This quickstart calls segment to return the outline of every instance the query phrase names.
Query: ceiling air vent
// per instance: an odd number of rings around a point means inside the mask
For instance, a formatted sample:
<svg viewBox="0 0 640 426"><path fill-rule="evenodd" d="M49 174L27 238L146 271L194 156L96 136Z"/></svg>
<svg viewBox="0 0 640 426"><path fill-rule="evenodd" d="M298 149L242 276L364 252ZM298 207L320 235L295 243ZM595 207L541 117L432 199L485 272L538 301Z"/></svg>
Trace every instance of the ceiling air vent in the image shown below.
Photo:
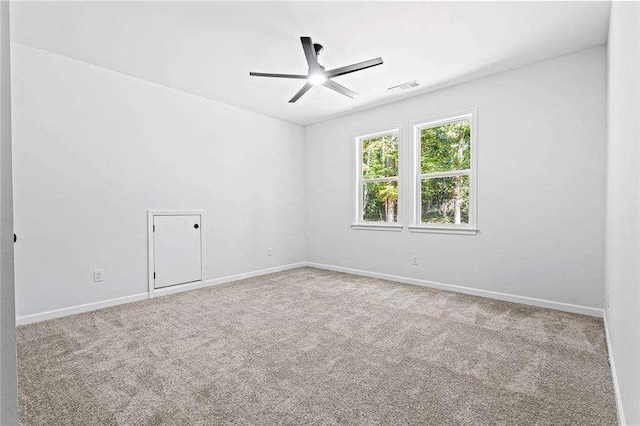
<svg viewBox="0 0 640 426"><path fill-rule="evenodd" d="M406 91L415 88L419 86L419 83L415 80L400 85L388 88L388 90L392 93L398 93Z"/></svg>

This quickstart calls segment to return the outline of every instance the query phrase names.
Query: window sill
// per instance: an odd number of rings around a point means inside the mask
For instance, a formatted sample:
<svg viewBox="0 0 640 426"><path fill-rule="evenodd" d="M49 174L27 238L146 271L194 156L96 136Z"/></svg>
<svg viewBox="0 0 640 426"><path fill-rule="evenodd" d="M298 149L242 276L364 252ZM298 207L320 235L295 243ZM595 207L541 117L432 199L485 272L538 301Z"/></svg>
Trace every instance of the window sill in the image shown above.
<svg viewBox="0 0 640 426"><path fill-rule="evenodd" d="M362 223L358 224L351 224L351 228L355 230L370 230L391 231L402 231L403 225L398 224L376 223Z"/></svg>
<svg viewBox="0 0 640 426"><path fill-rule="evenodd" d="M408 228L409 232L422 233L429 233L450 234L471 235L475 235L480 231L476 228L466 227L449 227L427 226L409 226Z"/></svg>

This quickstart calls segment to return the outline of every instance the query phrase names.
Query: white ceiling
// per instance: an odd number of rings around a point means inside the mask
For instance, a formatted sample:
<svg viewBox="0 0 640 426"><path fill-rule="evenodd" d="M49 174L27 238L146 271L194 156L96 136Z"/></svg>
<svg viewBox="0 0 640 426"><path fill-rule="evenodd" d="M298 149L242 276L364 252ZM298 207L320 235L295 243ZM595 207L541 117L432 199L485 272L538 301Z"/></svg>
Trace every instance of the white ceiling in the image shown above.
<svg viewBox="0 0 640 426"><path fill-rule="evenodd" d="M61 2L13 2L12 7L13 40L160 84L298 124L306 125L352 111L456 82L487 75L605 43L608 29L609 2L304 2L286 3L264 2ZM307 74L307 68L299 36L308 36L325 47L319 62L329 69L381 56L384 65L336 78L338 82L360 94L356 99L350 99L322 87L315 87L295 104L287 103L304 81L249 77L249 71ZM422 87L397 95L390 94L386 88L417 79Z"/></svg>

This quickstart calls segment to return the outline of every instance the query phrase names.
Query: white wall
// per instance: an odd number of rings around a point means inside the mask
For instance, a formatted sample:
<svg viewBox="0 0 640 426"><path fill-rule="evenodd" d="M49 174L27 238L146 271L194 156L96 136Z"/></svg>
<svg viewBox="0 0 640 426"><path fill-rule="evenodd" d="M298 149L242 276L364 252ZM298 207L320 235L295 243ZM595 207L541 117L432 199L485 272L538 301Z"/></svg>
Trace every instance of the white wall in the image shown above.
<svg viewBox="0 0 640 426"><path fill-rule="evenodd" d="M303 261L315 262L595 308L603 308L604 182L606 87L604 46L310 126L306 129L191 95L14 42L14 153L16 234L17 313L19 317L146 292L146 209L204 208L207 213L208 280ZM471 107L478 107L479 181L479 234L475 236L423 234L353 230L353 134L370 131L407 122ZM106 281L101 284L92 283L92 270L104 268ZM400 204L404 223L408 223L409 199L405 196ZM419 266L410 265L413 253L421 257ZM266 248L273 247L273 257L265 256Z"/></svg>
<svg viewBox="0 0 640 426"><path fill-rule="evenodd" d="M640 425L640 123L640 4L636 2L613 2L610 22L608 52L609 56L608 83L609 95L608 120L606 254L606 280L609 299L606 315L621 398L627 425Z"/></svg>
<svg viewBox="0 0 640 426"><path fill-rule="evenodd" d="M304 261L304 131L301 127L188 94L14 42L12 55L13 85L15 226L19 241L16 245L17 317L147 292L147 209L206 209L207 229L207 280ZM102 268L105 272L105 283L93 283L92 270ZM273 249L273 257L266 257L267 246Z"/></svg>
<svg viewBox="0 0 640 426"><path fill-rule="evenodd" d="M306 133L307 203L307 261L356 269L596 308L603 307L606 104L606 48L599 47L530 66L307 127ZM478 235L444 235L350 229L354 213L354 134L365 134L401 123L407 136L409 122L471 108L478 107ZM410 208L406 193L399 203L403 220L407 224ZM409 163L405 160L401 174L407 189L409 182ZM415 254L419 256L419 266L412 266L410 257ZM405 137L401 149L408 153L409 140Z"/></svg>
<svg viewBox="0 0 640 426"><path fill-rule="evenodd" d="M17 385L16 362L15 319L13 232L12 175L11 152L11 112L9 5L8 1L0 1L0 200L1 204L0 215L0 392L0 425L17 425Z"/></svg>

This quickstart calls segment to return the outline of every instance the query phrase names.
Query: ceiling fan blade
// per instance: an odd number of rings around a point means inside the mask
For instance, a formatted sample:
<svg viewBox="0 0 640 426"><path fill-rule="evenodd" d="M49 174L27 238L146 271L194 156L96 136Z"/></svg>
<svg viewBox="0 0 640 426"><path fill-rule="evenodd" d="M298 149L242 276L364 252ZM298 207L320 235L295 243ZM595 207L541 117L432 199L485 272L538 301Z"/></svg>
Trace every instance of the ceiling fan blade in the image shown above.
<svg viewBox="0 0 640 426"><path fill-rule="evenodd" d="M310 73L312 72L319 71L319 65L317 60L317 56L312 41L311 37L300 37L301 41L307 62L309 66Z"/></svg>
<svg viewBox="0 0 640 426"><path fill-rule="evenodd" d="M293 103L295 102L303 95L313 86L312 84L307 82L294 96L289 102L289 103Z"/></svg>
<svg viewBox="0 0 640 426"><path fill-rule="evenodd" d="M308 77L309 76L303 75L285 74L267 73L253 72L249 72L250 76L267 77L283 78L302 79L307 79Z"/></svg>
<svg viewBox="0 0 640 426"><path fill-rule="evenodd" d="M346 96L352 98L353 98L358 95L357 94L349 89L331 80L328 79L322 84L326 87Z"/></svg>
<svg viewBox="0 0 640 426"><path fill-rule="evenodd" d="M330 78L362 70L383 64L382 58L376 58L371 60L349 65L331 70L327 71L326 74L327 78Z"/></svg>

